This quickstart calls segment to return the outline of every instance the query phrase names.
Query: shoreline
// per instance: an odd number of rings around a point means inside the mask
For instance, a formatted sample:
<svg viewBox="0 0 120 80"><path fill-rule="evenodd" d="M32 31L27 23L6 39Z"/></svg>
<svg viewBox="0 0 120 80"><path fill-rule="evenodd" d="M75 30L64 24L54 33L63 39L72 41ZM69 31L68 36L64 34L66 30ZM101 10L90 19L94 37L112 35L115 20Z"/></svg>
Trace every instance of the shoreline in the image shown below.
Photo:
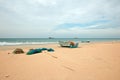
<svg viewBox="0 0 120 80"><path fill-rule="evenodd" d="M0 38L0 46L10 46L14 45L12 46L17 45L37 45L37 44L39 45L50 44L54 43L58 43L58 41L68 41L83 42L88 42L86 41L95 42L107 42L116 41L120 41L120 38L80 38L76 39L72 38L57 38L53 39L41 38Z"/></svg>
<svg viewBox="0 0 120 80"><path fill-rule="evenodd" d="M35 48L33 47L37 48L38 47L39 48L49 46L49 47L54 45L55 46L60 46L59 43L50 43L46 44L29 44L15 45L6 45L0 46L0 50L8 50L16 48L23 48L21 47L26 48ZM95 44L108 43L120 43L120 41L114 40L116 41L105 41L95 42L85 43L79 42L79 46L82 46L91 44Z"/></svg>

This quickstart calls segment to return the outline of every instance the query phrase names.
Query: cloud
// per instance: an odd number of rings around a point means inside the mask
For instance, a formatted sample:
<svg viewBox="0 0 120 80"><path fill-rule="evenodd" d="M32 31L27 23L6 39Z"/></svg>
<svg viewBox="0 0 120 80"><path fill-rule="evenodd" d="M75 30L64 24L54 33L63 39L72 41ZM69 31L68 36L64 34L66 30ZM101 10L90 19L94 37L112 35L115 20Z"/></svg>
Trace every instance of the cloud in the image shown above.
<svg viewBox="0 0 120 80"><path fill-rule="evenodd" d="M66 23L57 25L57 28L55 29L65 29L75 27L77 26L78 27L91 28L99 28L101 26L99 25L109 24L111 22L108 20L98 20L94 21L86 23ZM95 26L98 25L100 26ZM104 26L104 28L105 28L105 27ZM107 27L106 26L106 28L107 28Z"/></svg>
<svg viewBox="0 0 120 80"><path fill-rule="evenodd" d="M0 37L28 37L29 35L32 37L42 37L44 36L39 34L44 34L45 38L46 37L53 35L57 36L58 37L64 37L68 35L69 35L70 31L74 31L78 33L76 35L81 38L80 34L84 35L87 37L99 33L99 37L100 36L104 35L101 33L105 33L109 35L108 33L110 33L112 38L113 36L114 38L115 34L119 37L115 32L116 32L119 34L118 28L120 27L119 20L120 22L120 4L119 6L120 1L118 0L98 0L100 1L94 0L0 0ZM29 31L26 33L27 29ZM101 32L97 32L100 30L101 30ZM93 31L94 33L90 32ZM70 34L73 36L75 35ZM80 32L83 31L83 33ZM114 35L114 36L112 35L113 33Z"/></svg>

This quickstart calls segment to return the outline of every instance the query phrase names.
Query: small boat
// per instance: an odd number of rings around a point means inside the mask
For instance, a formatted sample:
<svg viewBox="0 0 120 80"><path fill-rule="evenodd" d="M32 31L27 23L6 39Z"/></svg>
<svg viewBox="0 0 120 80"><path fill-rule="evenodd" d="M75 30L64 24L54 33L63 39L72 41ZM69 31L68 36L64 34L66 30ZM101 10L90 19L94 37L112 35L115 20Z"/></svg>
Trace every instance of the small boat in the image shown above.
<svg viewBox="0 0 120 80"><path fill-rule="evenodd" d="M49 39L55 39L53 37L49 37Z"/></svg>
<svg viewBox="0 0 120 80"><path fill-rule="evenodd" d="M78 39L78 37L73 38L76 39Z"/></svg>
<svg viewBox="0 0 120 80"><path fill-rule="evenodd" d="M90 41L88 40L84 41L80 41L83 43L90 43Z"/></svg>

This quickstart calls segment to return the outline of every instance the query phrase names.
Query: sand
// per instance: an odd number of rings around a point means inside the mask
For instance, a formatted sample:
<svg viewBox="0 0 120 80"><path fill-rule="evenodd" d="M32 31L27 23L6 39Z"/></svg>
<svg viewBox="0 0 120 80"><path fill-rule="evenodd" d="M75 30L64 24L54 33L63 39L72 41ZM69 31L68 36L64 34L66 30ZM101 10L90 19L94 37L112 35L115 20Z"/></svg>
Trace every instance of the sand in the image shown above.
<svg viewBox="0 0 120 80"><path fill-rule="evenodd" d="M102 42L100 43L92 43L84 44L80 43L78 48L65 48L61 47L57 44L39 45L32 45L12 46L0 46L0 80L120 80L120 42ZM54 52L49 52L45 51L41 53L32 55L26 55L26 53L23 54L13 54L12 51L16 48L21 48L26 52L30 49L33 48L41 48L43 47L48 48L52 48L56 51Z"/></svg>

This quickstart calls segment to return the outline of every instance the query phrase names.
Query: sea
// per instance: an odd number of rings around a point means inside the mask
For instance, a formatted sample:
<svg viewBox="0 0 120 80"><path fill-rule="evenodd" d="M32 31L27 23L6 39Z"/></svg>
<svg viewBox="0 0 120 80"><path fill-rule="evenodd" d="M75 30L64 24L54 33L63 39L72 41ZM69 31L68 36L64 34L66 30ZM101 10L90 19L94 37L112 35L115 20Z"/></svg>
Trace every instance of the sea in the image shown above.
<svg viewBox="0 0 120 80"><path fill-rule="evenodd" d="M113 41L120 41L120 38L0 38L0 46L16 45L25 45L38 44L42 44L40 45L45 44L49 44L58 43L60 41L69 41L80 42L87 41L94 42L98 42Z"/></svg>

